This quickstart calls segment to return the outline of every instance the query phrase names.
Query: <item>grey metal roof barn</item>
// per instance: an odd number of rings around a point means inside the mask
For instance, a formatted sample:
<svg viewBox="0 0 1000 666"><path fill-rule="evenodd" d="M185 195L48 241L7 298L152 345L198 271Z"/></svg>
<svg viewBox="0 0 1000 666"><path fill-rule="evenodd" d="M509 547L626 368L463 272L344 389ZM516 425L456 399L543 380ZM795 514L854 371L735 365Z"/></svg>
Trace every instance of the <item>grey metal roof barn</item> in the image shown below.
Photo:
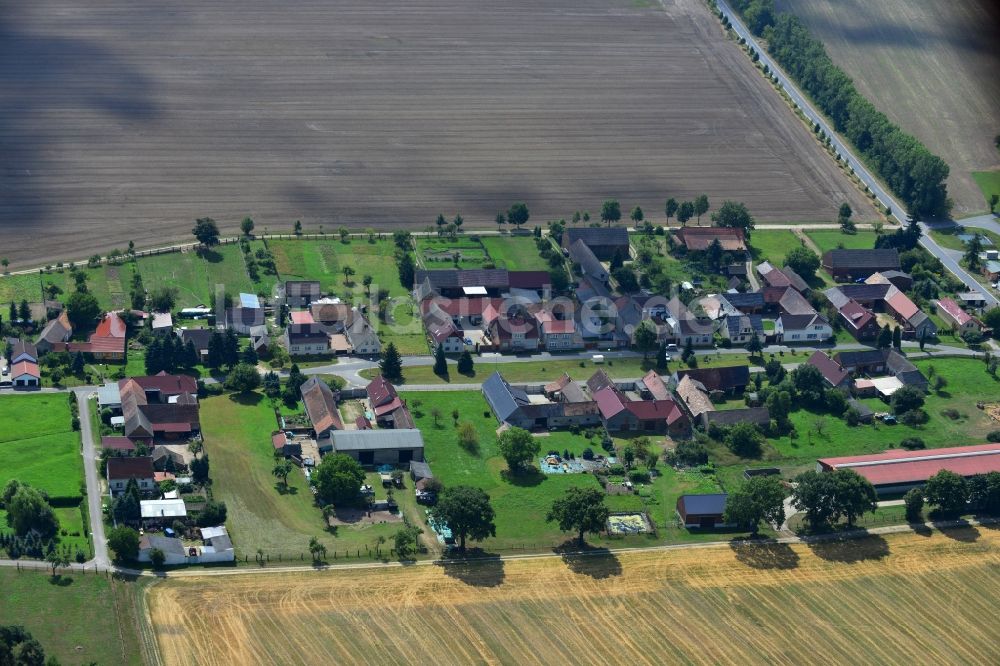
<svg viewBox="0 0 1000 666"><path fill-rule="evenodd" d="M423 449L424 443L420 431L416 429L383 429L381 430L348 430L334 431L331 435L334 451L359 451L401 449Z"/></svg>

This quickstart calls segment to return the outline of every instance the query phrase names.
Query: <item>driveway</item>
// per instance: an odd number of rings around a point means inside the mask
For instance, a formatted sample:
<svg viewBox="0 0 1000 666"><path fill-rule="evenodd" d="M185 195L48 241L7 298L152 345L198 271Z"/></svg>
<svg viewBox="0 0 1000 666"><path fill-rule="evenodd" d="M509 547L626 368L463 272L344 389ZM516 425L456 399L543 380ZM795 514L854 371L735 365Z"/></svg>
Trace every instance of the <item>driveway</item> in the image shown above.
<svg viewBox="0 0 1000 666"><path fill-rule="evenodd" d="M94 391L93 387L83 387L74 391L79 409L80 431L87 489L87 498L91 532L95 556L92 562L98 566L108 567L110 563L103 521L101 484L98 472L98 463L99 455L94 447L93 428L88 407L88 396Z"/></svg>

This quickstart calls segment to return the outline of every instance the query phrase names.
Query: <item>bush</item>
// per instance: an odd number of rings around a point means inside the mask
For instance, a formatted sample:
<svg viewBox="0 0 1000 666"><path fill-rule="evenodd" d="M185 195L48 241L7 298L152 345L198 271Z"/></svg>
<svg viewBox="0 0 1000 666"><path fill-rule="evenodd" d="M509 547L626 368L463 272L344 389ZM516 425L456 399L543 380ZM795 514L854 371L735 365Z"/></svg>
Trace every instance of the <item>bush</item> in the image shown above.
<svg viewBox="0 0 1000 666"><path fill-rule="evenodd" d="M957 410L953 408L948 408L941 411L941 415L952 420L957 420L961 418L961 414Z"/></svg>
<svg viewBox="0 0 1000 666"><path fill-rule="evenodd" d="M645 471L633 469L628 474L628 479L634 483L648 483L650 479L649 473Z"/></svg>
<svg viewBox="0 0 1000 666"><path fill-rule="evenodd" d="M901 441L900 445L903 449L912 450L925 449L926 447L925 442L921 438L911 437Z"/></svg>
<svg viewBox="0 0 1000 666"><path fill-rule="evenodd" d="M986 438L988 442L996 443L1000 443L1000 430L995 430L987 433Z"/></svg>
<svg viewBox="0 0 1000 666"><path fill-rule="evenodd" d="M913 488L904 495L904 501L906 509L906 517L907 521L913 523L922 521L922 513L924 502L923 494L920 489Z"/></svg>
<svg viewBox="0 0 1000 666"><path fill-rule="evenodd" d="M587 447L582 451L582 458L585 460L593 460L595 456L594 457L594 453L593 448Z"/></svg>
<svg viewBox="0 0 1000 666"><path fill-rule="evenodd" d="M623 465L619 464L614 464L609 466L608 471L609 475L617 476L621 476L625 474L625 469Z"/></svg>
<svg viewBox="0 0 1000 666"><path fill-rule="evenodd" d="M703 444L696 441L681 441L676 447L668 456L668 459L671 464L680 464L692 466L705 464L708 460L708 453L707 448Z"/></svg>

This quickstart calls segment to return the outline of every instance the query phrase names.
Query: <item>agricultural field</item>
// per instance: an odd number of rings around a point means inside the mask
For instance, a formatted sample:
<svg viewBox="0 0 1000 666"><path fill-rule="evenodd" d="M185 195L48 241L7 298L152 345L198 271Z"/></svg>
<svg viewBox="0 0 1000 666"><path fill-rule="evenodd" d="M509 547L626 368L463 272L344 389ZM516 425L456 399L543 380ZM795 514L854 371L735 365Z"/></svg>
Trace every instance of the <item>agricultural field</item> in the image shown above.
<svg viewBox="0 0 1000 666"><path fill-rule="evenodd" d="M255 577L187 577L164 580L149 591L148 608L164 664L215 663L281 663L312 661L351 664L377 662L605 664L609 661L643 663L808 663L819 653L832 663L975 663L989 660L997 641L994 611L1000 561L1000 531L984 528L968 528L941 533L891 535L858 541L811 545L724 545L681 550L623 553L605 557L561 557L325 572L307 576L283 574ZM191 607L215 609L211 614L188 612Z"/></svg>
<svg viewBox="0 0 1000 666"><path fill-rule="evenodd" d="M377 240L373 243L363 239L353 238L346 244L332 237L328 240L269 240L268 245L275 257L276 265L281 280L318 280L324 293L333 293L343 298L350 291L364 297L362 281L364 275L372 275L374 287L388 289L391 297L405 296L409 291L400 284L394 253L395 245L389 240ZM350 289L344 285L343 266L349 266L356 271L351 279L354 284Z"/></svg>
<svg viewBox="0 0 1000 666"><path fill-rule="evenodd" d="M519 0L503 4L442 0L414 5L306 1L291 13L279 2L247 3L229 0L213 4L182 0L167 14L159 7L112 0L105 12L80 13L74 0L44 0L18 5L5 16L4 43L25 58L0 62L0 89L11 92L0 132L7 168L0 180L5 199L0 215L0 232L14 269L90 255L133 240L140 248L187 240L195 218L211 215L228 234L249 214L260 228L289 230L298 218L308 231L339 226L422 228L442 210L462 213L468 227L491 227L495 214L519 199L529 203L532 224L599 207L603 198L618 197L625 211L638 204L653 217L667 196L743 200L759 220L822 220L845 199L863 216L871 209L739 49L724 34L701 0L682 0L669 6L630 0ZM85 189L76 176L89 173Z"/></svg>
<svg viewBox="0 0 1000 666"><path fill-rule="evenodd" d="M277 425L270 401L259 394L247 396L222 395L208 398L202 402L202 426L205 439L205 450L211 458L214 498L227 504L227 524L239 557L254 556L258 548L273 558L280 554L287 558L305 553L308 562L308 545L311 537L316 536L330 551L363 548L365 544L373 544L379 535L391 538L399 524L379 524L362 527L346 527L324 529L322 512L315 504L306 479L297 467L288 478L288 490L281 488L281 484L271 473L274 463L270 438ZM400 501L406 492L400 491Z"/></svg>
<svg viewBox="0 0 1000 666"><path fill-rule="evenodd" d="M0 625L22 624L42 645L47 657L56 657L61 664L95 663L105 665L139 665L144 663L140 647L139 628L144 621L138 612L133 594L136 584L102 575L62 575L55 581L44 572L19 571L7 567L0 569L0 587L3 591L3 602L0 606ZM54 621L54 614L58 614L58 621Z"/></svg>
<svg viewBox="0 0 1000 666"><path fill-rule="evenodd" d="M0 488L14 478L44 490L62 503L74 503L79 501L83 472L79 435L71 429L71 417L66 394L36 394L32 395L10 395L0 398Z"/></svg>
<svg viewBox="0 0 1000 666"><path fill-rule="evenodd" d="M845 234L837 230L820 229L822 230L808 230L804 232L816 245L822 253L843 246L844 249L872 249L878 236L872 231L859 231L854 234Z"/></svg>
<svg viewBox="0 0 1000 666"><path fill-rule="evenodd" d="M777 0L778 9L794 12L825 45L833 60L852 77L858 90L899 126L916 137L948 163L951 170L947 185L955 204L953 215L958 218L988 209L972 172L1000 168L1000 156L992 143L1000 125L1000 83L996 76L1000 55L996 49L1000 12L995 4L973 0L938 0L916 3L905 0L889 0L873 3L846 3L835 0Z"/></svg>
<svg viewBox="0 0 1000 666"><path fill-rule="evenodd" d="M240 248L236 243L216 247L199 253L192 251L167 253L140 258L137 263L145 288L150 292L163 285L177 289L177 308L191 307L203 304L214 307L217 284L221 285L225 293L234 296L241 292L256 293L258 288L249 278Z"/></svg>

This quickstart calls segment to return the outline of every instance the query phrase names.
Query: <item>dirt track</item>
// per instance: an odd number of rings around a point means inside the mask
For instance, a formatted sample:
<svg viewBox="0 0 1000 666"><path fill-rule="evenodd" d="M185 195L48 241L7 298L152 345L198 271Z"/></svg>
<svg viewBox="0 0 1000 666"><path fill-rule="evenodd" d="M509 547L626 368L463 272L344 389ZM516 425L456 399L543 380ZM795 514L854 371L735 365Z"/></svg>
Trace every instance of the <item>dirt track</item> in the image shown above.
<svg viewBox="0 0 1000 666"><path fill-rule="evenodd" d="M529 202L533 223L587 208L596 215L604 197L619 197L625 210L637 203L659 216L666 196L742 199L764 220L827 220L845 197L863 214L862 200L731 42L726 41L700 0L668 0L666 11L627 0L456 0L388 1L305 0L291 5L270 0L195 2L37 0L6 3L0 30L0 138L5 160L0 172L2 252L16 269L46 260L77 258L134 240L142 247L188 236L194 217L210 214L231 231L246 213L271 230L289 230L297 217L309 227L427 225L439 211L463 213L469 225L490 223L496 211L518 198Z"/></svg>
<svg viewBox="0 0 1000 666"><path fill-rule="evenodd" d="M982 527L934 534L876 537L860 542L739 549L726 547L622 554L616 558L538 559L447 567L425 566L345 572L202 577L171 579L152 588L148 604L165 664L322 663L353 664L435 663L586 664L627 663L811 663L819 653L826 663L987 663L1000 639L994 608L1000 586L1000 531Z"/></svg>

